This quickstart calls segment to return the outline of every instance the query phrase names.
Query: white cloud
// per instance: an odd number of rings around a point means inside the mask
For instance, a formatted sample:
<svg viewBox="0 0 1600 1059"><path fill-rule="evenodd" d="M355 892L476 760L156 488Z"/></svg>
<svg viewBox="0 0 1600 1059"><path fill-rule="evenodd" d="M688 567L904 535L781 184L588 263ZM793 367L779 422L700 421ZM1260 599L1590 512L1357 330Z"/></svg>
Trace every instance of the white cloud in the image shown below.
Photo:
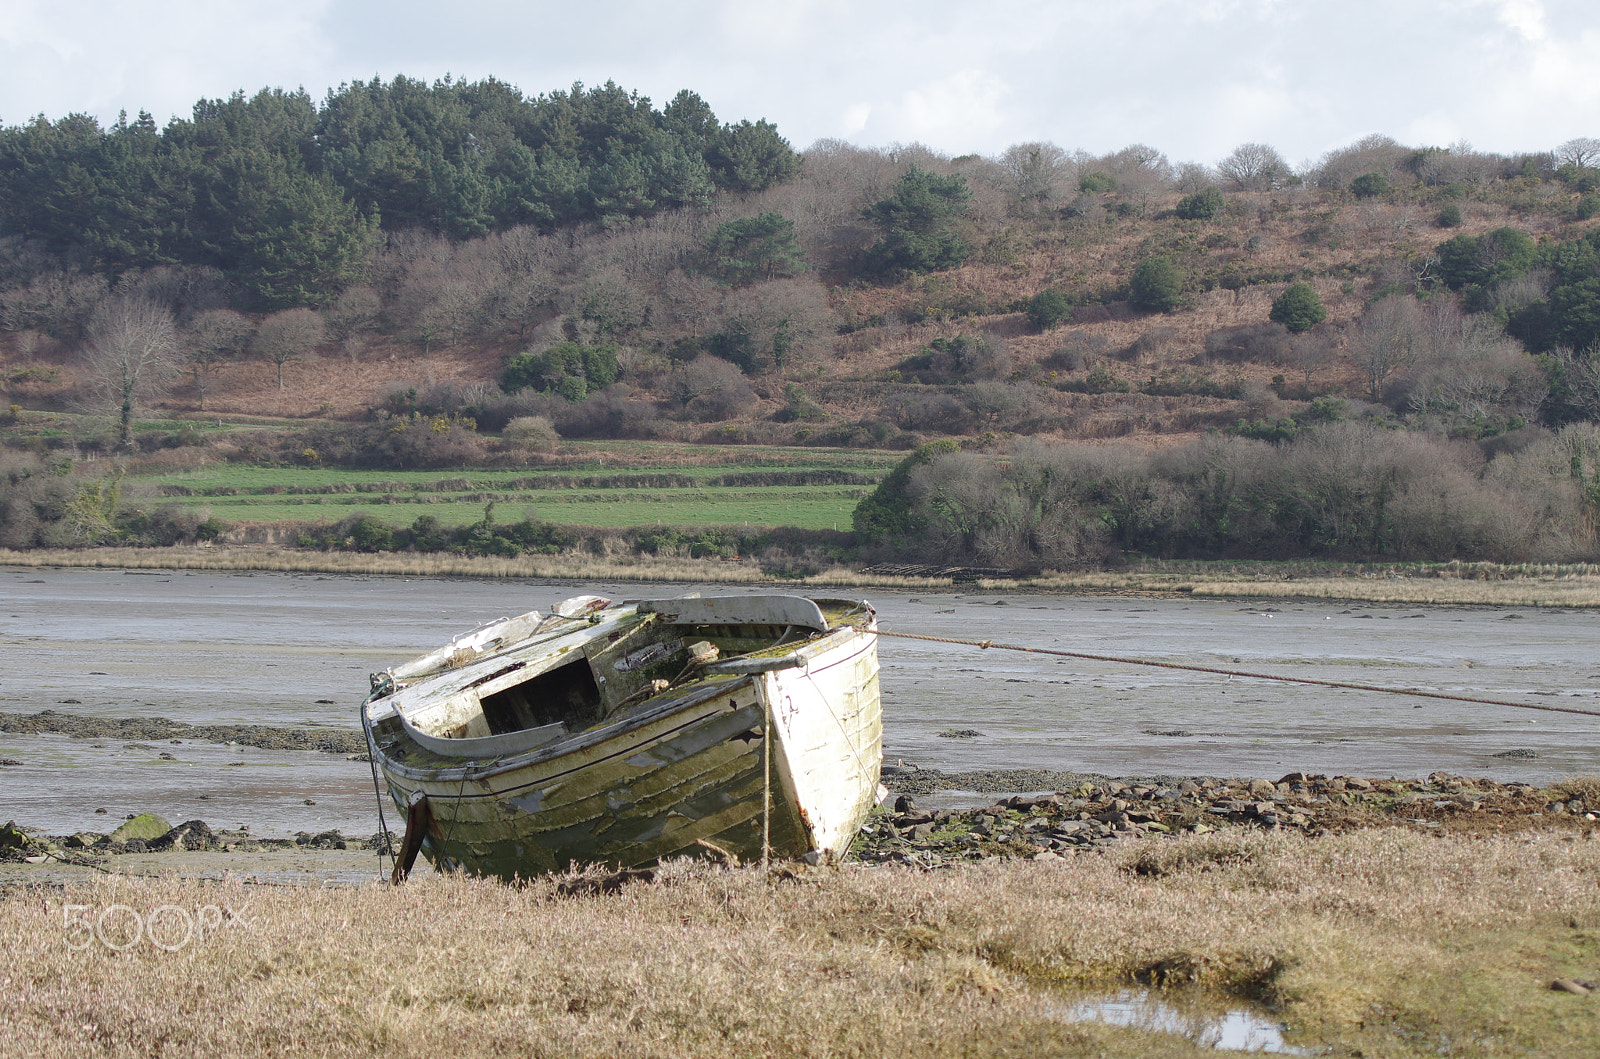
<svg viewBox="0 0 1600 1059"><path fill-rule="evenodd" d="M1539 0L1499 0L1497 5L1500 21L1528 41L1543 41L1546 36L1545 13L1543 5Z"/></svg>
<svg viewBox="0 0 1600 1059"><path fill-rule="evenodd" d="M1312 157L1376 129L1410 142L1443 142L1463 135L1490 150L1541 149L1580 135L1600 135L1600 87L1592 57L1600 53L1600 6L1588 0L1351 0L1338 4L1283 0L1009 0L922 0L916 7L835 0L683 0L666 8L654 0L616 0L601 8L554 0L461 0L447 8L433 0L279 0L268 7L229 0L0 0L0 120L89 111L110 122L120 109L186 116L197 99L264 87L305 87L317 98L341 82L377 76L502 78L530 93L610 79L663 103L683 87L703 95L723 120L766 117L799 147L826 135L874 145L917 140L948 153L996 153L1014 141L1045 140L1098 152L1144 141L1176 158L1214 161L1242 141L1270 142L1289 158Z"/></svg>
<svg viewBox="0 0 1600 1059"><path fill-rule="evenodd" d="M1011 92L1005 82L995 74L980 69L964 69L906 91L895 101L880 108L882 119L872 123L871 129L901 142L920 142L941 146L969 141L1006 122L1002 103Z"/></svg>
<svg viewBox="0 0 1600 1059"><path fill-rule="evenodd" d="M828 0L792 0L786 3L767 4L742 0L723 0L721 16L724 31L730 44L741 47L768 48L778 39L786 49L815 43L823 22L849 17L848 5Z"/></svg>
<svg viewBox="0 0 1600 1059"><path fill-rule="evenodd" d="M320 89L322 73L333 56L318 31L326 0L278 0L270 8L189 0L101 3L90 0L62 0L46 5L25 0L7 5L0 31L0 117L15 122L39 112L55 118L70 112L90 112L109 122L120 111L150 110L161 122L174 115L187 116L198 99L272 87Z"/></svg>
<svg viewBox="0 0 1600 1059"><path fill-rule="evenodd" d="M872 112L871 104L854 104L845 108L840 120L840 126L846 136L855 135L862 132L867 128Z"/></svg>

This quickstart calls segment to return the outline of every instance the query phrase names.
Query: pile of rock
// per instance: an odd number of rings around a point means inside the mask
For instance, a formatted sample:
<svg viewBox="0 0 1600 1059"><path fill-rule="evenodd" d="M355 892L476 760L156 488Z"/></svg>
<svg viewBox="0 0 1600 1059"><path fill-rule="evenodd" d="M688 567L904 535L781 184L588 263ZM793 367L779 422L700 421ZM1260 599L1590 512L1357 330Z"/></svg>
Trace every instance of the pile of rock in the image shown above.
<svg viewBox="0 0 1600 1059"><path fill-rule="evenodd" d="M852 847L851 858L864 862L900 861L925 864L956 859L1015 858L1050 859L1072 851L1108 845L1137 834L1203 833L1226 827L1293 829L1310 835L1387 825L1429 830L1500 830L1534 826L1578 827L1592 833L1600 810L1600 784L1567 784L1552 790L1435 773L1421 781L1385 780L1290 773L1279 780L1199 778L1158 780L1085 780L1076 786L1041 796L1013 796L981 808L935 810L919 807L910 795L900 795L892 811L880 810L869 820Z"/></svg>
<svg viewBox="0 0 1600 1059"><path fill-rule="evenodd" d="M32 835L9 824L0 829L0 859L43 861L50 859L80 861L84 858L118 854L217 851L221 852L254 852L284 848L306 848L319 850L376 849L382 835L374 835L371 840L347 839L340 831L300 832L292 839L270 839L253 837L245 827L238 830L215 830L202 820L190 820L174 826L155 813L130 815L126 822L108 834L85 832L63 836ZM391 845L398 847L399 839L393 836Z"/></svg>

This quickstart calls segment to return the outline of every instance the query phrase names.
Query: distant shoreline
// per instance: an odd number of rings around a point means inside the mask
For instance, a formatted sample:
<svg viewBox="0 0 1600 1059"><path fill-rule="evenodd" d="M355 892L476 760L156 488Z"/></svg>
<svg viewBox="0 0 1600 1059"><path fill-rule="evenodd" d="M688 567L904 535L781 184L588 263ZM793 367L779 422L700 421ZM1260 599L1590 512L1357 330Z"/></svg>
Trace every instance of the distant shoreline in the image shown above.
<svg viewBox="0 0 1600 1059"><path fill-rule="evenodd" d="M134 569L229 572L240 571L412 577L421 576L737 584L808 590L820 588L882 588L1085 595L1340 601L1409 605L1600 608L1600 573L1592 566L1457 564L1363 566L1344 574L1321 563L1311 573L1297 574L1292 563L1153 563L1124 570L1045 573L1011 579L983 579L957 584L950 578L885 576L839 566L808 577L783 577L765 573L752 560L526 555L513 558L470 556L441 553L360 553L293 549L270 545L181 545L162 548L0 550L0 567Z"/></svg>

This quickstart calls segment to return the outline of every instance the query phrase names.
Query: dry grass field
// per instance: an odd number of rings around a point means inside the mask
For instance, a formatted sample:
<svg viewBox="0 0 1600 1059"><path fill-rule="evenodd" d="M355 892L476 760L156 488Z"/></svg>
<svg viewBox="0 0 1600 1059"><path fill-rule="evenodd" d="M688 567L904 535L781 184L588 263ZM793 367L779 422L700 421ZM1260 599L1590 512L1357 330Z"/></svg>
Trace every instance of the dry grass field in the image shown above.
<svg viewBox="0 0 1600 1059"><path fill-rule="evenodd" d="M753 563L663 558L603 558L572 555L525 555L514 558L457 555L448 553L377 553L330 552L269 546L214 547L198 545L167 548L110 547L72 550L0 550L0 565L20 567L59 567L225 571L243 570L348 574L371 574L546 578L597 580L743 583L764 580L761 572Z"/></svg>
<svg viewBox="0 0 1600 1059"><path fill-rule="evenodd" d="M1436 837L1391 829L1312 838L1247 831L1145 841L1052 862L979 863L929 873L899 868L819 870L767 880L757 871L672 864L654 879L585 894L568 879L542 879L520 888L463 878L423 877L398 890L247 886L239 882L109 877L63 890L13 890L0 899L0 1055L666 1056L1182 1056L1199 1050L1184 1037L1068 1020L1075 1000L1145 985L1191 1012L1256 1007L1301 1054L1388 1056L1591 1056L1600 1037L1600 999L1551 990L1552 980L1600 978L1600 847L1589 829ZM155 928L135 938L134 911Z"/></svg>
<svg viewBox="0 0 1600 1059"><path fill-rule="evenodd" d="M839 567L804 579L766 576L754 562L711 559L525 555L514 558L464 556L444 553L378 553L326 552L269 545L227 546L197 545L160 548L35 549L24 551L0 549L0 566L35 568L169 569L207 571L266 571L425 576L568 578L592 580L784 585L819 588L877 588L927 590L954 587L951 577L886 576ZM977 581L972 587L987 591L1017 591L1086 594L1182 595L1274 599L1310 598L1425 605L1532 606L1586 608L1600 606L1600 570L1591 564L1498 566L1483 564L1398 567L1386 572L1285 576L1275 564L1261 564L1268 572L1241 575L1238 564L1187 563L1181 573L1139 568L1124 571L1049 573L1019 581Z"/></svg>

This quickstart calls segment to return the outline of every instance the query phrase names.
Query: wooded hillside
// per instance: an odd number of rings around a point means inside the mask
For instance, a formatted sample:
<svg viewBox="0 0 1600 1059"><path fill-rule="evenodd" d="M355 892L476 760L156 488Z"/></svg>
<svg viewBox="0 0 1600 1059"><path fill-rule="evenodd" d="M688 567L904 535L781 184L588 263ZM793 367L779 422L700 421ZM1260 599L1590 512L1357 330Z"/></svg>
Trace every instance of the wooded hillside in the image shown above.
<svg viewBox="0 0 1600 1059"><path fill-rule="evenodd" d="M501 82L421 82L342 85L322 102L281 90L198 103L193 117L158 130L146 116L105 129L79 116L0 129L0 349L12 444L93 454L156 449L173 441L147 417L287 416L303 428L216 436L191 457L395 467L520 466L567 438L623 438L909 449L944 436L971 452L1007 453L1013 437L1164 447L1209 436L1284 446L1336 424L1429 436L1480 482L1488 462L1600 417L1600 141L1575 140L1549 151L1509 156L1367 138L1295 171L1269 145L1245 144L1214 165L1177 164L1142 144L1100 157L1035 142L989 158L819 142L798 155L765 121L723 124L689 91L661 108L612 84L527 97ZM1183 549L1173 541L1211 539L1213 550L1249 551L1249 539L1171 525L1156 539L1115 532L1126 548ZM1592 540L1592 514L1576 499L1559 531ZM1594 456L1580 445L1571 488L1587 496ZM43 416L98 412L45 430ZM1103 551L1092 533L1075 556Z"/></svg>

